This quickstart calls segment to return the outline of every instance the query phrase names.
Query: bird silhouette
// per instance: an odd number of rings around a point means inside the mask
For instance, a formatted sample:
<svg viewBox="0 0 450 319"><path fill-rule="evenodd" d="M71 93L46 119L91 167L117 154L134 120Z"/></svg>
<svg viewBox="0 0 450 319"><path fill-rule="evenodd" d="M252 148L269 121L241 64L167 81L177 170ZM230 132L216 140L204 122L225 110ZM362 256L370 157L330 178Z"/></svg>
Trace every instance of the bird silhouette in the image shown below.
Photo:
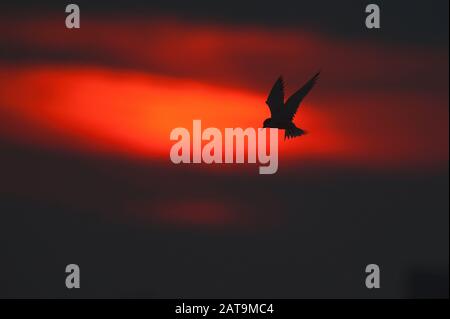
<svg viewBox="0 0 450 319"><path fill-rule="evenodd" d="M265 103L269 106L271 117L264 120L263 127L266 128L276 128L285 130L285 138L292 138L306 134L306 131L299 128L293 123L293 120L300 104L304 98L314 86L319 76L320 72L318 72L301 88L289 97L285 103L284 100L284 82L281 75L277 80L273 86Z"/></svg>

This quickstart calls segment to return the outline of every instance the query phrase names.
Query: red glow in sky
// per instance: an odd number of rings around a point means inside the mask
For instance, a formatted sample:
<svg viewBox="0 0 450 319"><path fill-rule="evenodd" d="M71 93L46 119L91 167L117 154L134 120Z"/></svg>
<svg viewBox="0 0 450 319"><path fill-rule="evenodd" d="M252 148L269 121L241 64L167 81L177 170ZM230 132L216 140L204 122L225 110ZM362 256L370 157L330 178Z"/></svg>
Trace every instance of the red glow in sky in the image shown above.
<svg viewBox="0 0 450 319"><path fill-rule="evenodd" d="M269 114L264 95L242 90L222 88L188 80L154 76L124 71L119 72L90 68L65 68L39 67L34 68L11 69L2 74L0 96L3 118L8 123L1 129L4 133L28 143L38 142L51 145L56 142L61 147L75 148L82 151L110 152L132 157L167 158L173 142L169 140L170 131L176 127L192 128L192 119L201 119L203 127L261 127L261 123ZM435 118L427 113L426 101L419 101L406 97L387 95L376 102L357 99L336 99L337 106L325 106L320 103L314 103L314 97L320 95L320 83L301 106L296 122L311 133L302 138L284 142L280 134L280 156L287 158L315 158L325 160L352 161L370 164L380 164L403 165L402 160L408 160L408 164L419 164L433 160L442 161L446 160L444 134L446 121L445 116L446 110L442 108L440 117ZM410 111L407 123L402 123L407 115L402 113L406 106ZM418 133L425 124L427 137ZM391 106L387 103L399 103ZM21 94L23 89L28 94Z"/></svg>
<svg viewBox="0 0 450 319"><path fill-rule="evenodd" d="M311 134L285 143L280 139L280 157L293 164L302 158L352 165L378 167L397 167L445 164L448 160L448 97L442 94L440 79L445 79L445 73L435 66L448 62L442 52L411 50L407 48L373 46L367 43L350 43L287 29L268 30L256 27L231 28L217 25L207 26L172 20L158 20L150 22L125 21L121 26L100 20L90 22L77 32L69 34L54 26L57 22L53 19L33 21L42 27L33 29L39 34L30 33L30 21L17 24L13 39L8 33L0 35L0 40L27 45L34 51L74 52L81 57L98 56L88 63L36 61L25 65L0 63L0 110L2 125L0 132L12 140L83 151L115 153L123 156L167 160L172 143L169 139L170 131L176 127L191 128L193 119L201 119L204 127L260 127L270 112L264 102L273 83L279 74L285 74L287 96L302 85L320 66L323 70L321 79L303 103L295 120L296 124ZM437 79L436 92L423 87L427 77ZM116 61L121 67L110 66L108 61ZM424 66L422 59L433 61ZM395 68L396 72L388 74L387 70Z"/></svg>

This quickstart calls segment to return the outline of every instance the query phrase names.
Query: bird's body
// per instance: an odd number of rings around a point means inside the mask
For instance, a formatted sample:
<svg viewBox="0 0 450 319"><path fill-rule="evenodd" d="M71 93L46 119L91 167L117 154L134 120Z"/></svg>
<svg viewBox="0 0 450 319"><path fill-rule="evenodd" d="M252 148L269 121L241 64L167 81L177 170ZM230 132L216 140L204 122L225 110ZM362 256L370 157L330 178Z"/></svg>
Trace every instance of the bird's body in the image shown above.
<svg viewBox="0 0 450 319"><path fill-rule="evenodd" d="M268 128L273 128L284 129L285 131L285 139L288 138L292 138L298 136L300 136L306 134L306 131L303 130L297 127L292 121L274 120L272 119L270 122L265 125L262 126Z"/></svg>
<svg viewBox="0 0 450 319"><path fill-rule="evenodd" d="M263 124L263 128L276 128L285 130L285 139L300 136L306 133L305 131L299 128L293 123L293 119L302 100L309 92L315 84L320 73L317 73L314 77L309 80L303 87L296 92L284 103L284 83L281 77L275 82L267 99L266 103L269 107L271 113L271 117L265 120Z"/></svg>

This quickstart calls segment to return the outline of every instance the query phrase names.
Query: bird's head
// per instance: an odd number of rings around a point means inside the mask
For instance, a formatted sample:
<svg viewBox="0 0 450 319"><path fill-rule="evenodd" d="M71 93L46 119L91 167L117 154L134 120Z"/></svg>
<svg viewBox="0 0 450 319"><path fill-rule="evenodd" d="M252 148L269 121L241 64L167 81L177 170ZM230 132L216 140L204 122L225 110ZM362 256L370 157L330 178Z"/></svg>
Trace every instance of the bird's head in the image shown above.
<svg viewBox="0 0 450 319"><path fill-rule="evenodd" d="M268 118L264 120L263 124L263 128L266 128L271 127L271 118Z"/></svg>

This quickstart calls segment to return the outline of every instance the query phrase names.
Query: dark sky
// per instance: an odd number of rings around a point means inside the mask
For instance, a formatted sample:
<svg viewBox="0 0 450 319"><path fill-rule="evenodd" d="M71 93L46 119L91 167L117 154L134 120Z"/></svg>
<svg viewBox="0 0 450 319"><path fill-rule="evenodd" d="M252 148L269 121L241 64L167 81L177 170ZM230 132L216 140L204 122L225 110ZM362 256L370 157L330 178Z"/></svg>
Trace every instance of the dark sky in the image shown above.
<svg viewBox="0 0 450 319"><path fill-rule="evenodd" d="M429 44L448 46L448 17L449 3L445 0L435 0L429 3L421 0L377 1L363 1L359 0L337 1L320 0L314 1L295 1L291 0L271 1L241 1L237 0L223 1L185 1L181 0L169 1L122 0L118 1L81 1L76 2L82 9L82 13L88 15L114 15L119 21L121 17L128 15L151 17L153 15L173 15L178 17L209 21L220 21L231 24L256 24L275 27L280 26L295 26L317 31L341 37L369 38L371 40L389 41L390 43ZM25 1L6 3L2 3L2 12L20 12L25 15L57 12L66 5L63 1ZM373 32L371 36L363 26L366 5L371 3L379 4L381 10L382 32Z"/></svg>

